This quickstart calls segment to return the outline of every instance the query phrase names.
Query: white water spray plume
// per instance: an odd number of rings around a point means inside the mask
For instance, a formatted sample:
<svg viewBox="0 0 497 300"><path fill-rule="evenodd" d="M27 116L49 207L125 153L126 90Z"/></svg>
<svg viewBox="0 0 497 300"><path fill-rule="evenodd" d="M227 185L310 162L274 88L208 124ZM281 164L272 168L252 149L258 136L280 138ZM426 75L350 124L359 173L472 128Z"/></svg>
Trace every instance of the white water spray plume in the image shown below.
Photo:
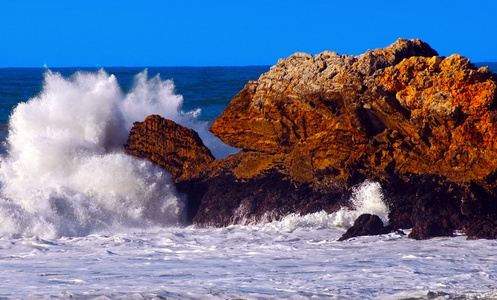
<svg viewBox="0 0 497 300"><path fill-rule="evenodd" d="M157 114L197 130L208 146L212 139L208 134L207 124L195 120L202 111L198 110L187 112L182 111L183 97L175 93L173 80L162 80L158 75L148 80L147 70L136 75L133 88L127 95L123 93L115 77L102 70L95 73L78 72L68 78L49 70L44 74L44 85L40 94L15 108L9 120L8 155L2 158L0 169L0 221L2 225L0 235L22 235L52 238L63 236L79 236L97 232L121 230L132 227L178 225L184 222L185 200L176 193L169 174L147 162L125 155L122 150L134 121L143 121L149 114Z"/></svg>
<svg viewBox="0 0 497 300"><path fill-rule="evenodd" d="M324 211L317 212L312 214L303 215L297 214L291 214L285 217L281 221L277 221L262 225L265 230L281 230L291 232L299 228L323 229L324 228L342 228L347 229L353 226L354 222L360 215L368 213L379 216L385 226L390 223L388 218L390 211L384 200L381 186L379 183L366 180L354 188L350 199L352 206L351 208L343 207L338 211L330 214Z"/></svg>

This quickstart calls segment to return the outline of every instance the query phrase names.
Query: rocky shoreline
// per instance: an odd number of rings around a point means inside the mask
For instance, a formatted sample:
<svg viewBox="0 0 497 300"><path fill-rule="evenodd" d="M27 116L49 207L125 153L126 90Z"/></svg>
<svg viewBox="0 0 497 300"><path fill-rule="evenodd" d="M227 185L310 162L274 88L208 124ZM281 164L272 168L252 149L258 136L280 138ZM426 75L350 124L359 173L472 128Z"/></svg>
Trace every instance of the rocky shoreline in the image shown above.
<svg viewBox="0 0 497 300"><path fill-rule="evenodd" d="M456 54L443 58L427 44L419 40L400 39L391 45L356 56L342 55L328 51L315 55L297 53L280 61L256 81L250 81L235 97L212 126L211 131L225 143L242 151L223 159L215 159L194 131L157 116L150 116L142 122L135 123L125 147L128 154L150 160L171 172L178 190L189 197L188 220L199 226L225 226L230 224L277 220L291 213L334 212L347 205L354 186L366 180L379 182L391 211L389 230L412 228L410 238L418 239L452 235L455 230L464 230L468 238L497 238L497 76L485 68L477 68L466 58ZM374 218L366 216L366 223Z"/></svg>

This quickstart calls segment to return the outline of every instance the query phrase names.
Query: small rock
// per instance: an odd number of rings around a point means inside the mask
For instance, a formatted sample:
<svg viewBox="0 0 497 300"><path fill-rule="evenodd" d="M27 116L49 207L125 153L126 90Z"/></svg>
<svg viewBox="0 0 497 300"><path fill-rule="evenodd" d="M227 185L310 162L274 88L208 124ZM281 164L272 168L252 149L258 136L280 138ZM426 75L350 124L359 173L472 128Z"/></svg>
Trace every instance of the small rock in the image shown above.
<svg viewBox="0 0 497 300"><path fill-rule="evenodd" d="M361 236L374 235L378 235L385 234L391 232L391 228L388 226L384 226L383 222L377 215L367 214L362 214L355 221L353 226L348 229L342 236L338 241L343 241L349 239L353 237Z"/></svg>
<svg viewBox="0 0 497 300"><path fill-rule="evenodd" d="M497 239L497 216L487 216L480 219L473 220L468 222L465 229L465 233L468 239Z"/></svg>

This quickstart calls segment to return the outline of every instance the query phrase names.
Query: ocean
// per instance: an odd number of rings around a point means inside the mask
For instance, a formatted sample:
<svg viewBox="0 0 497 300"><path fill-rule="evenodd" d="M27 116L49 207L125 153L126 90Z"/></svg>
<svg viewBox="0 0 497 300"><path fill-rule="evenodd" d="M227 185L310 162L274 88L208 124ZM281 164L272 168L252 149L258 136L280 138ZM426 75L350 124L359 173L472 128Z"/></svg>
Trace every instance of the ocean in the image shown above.
<svg viewBox="0 0 497 300"><path fill-rule="evenodd" d="M388 224L388 207L384 204L381 185L374 182L365 182L358 186L352 196L355 210L344 209L332 214L321 212L305 216L291 215L278 222L231 226L223 228L196 228L185 223L185 198L176 192L169 174L148 162L125 155L122 149L133 122L142 121L148 114L158 114L195 129L216 157L223 157L239 151L223 144L208 131L210 125L248 80L256 80L269 66L248 67L206 67L120 68L0 69L0 250L0 299L497 299L497 240L468 240L459 231L455 236L419 241L409 239L401 233L353 238L343 242L336 241L362 212L376 213ZM497 73L497 63L489 66Z"/></svg>

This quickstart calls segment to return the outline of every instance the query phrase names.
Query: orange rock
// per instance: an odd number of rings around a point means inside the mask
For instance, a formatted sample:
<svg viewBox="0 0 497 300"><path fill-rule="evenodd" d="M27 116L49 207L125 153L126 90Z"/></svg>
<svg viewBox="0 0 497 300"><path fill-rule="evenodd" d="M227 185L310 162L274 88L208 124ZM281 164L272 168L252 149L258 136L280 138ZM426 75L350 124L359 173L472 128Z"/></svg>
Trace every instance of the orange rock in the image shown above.
<svg viewBox="0 0 497 300"><path fill-rule="evenodd" d="M410 137L414 144L412 161L418 161L417 154L423 156L422 163L410 164L401 171L421 174L428 173L443 175L449 179L460 183L483 178L497 168L497 150L494 142L497 131L494 121L496 114L491 108L496 98L496 81L492 74L484 70L478 70L470 64L469 60L459 55L453 55L444 59L437 57L428 58L420 57L409 58L396 65L382 70L375 78L376 84L387 93L395 93L396 99L409 114L409 119L403 120L396 126L404 128L404 133ZM480 167L468 169L472 164Z"/></svg>
<svg viewBox="0 0 497 300"><path fill-rule="evenodd" d="M194 130L181 126L170 120L165 119L157 115L150 115L142 122L135 122L125 146L126 153L140 158L144 158L149 160L164 168L171 173L175 182L196 176L215 160L209 149L205 147L202 141L198 135Z"/></svg>
<svg viewBox="0 0 497 300"><path fill-rule="evenodd" d="M341 55L328 51L315 55L297 53L281 60L257 80L248 82L214 123L210 130L228 145L243 149L239 154L216 161L191 134L181 131L171 124L163 125L156 117L134 126L127 148L129 153L154 160L171 171L180 189L195 199L191 215L197 225L224 225L240 222L276 219L290 213L307 213L323 210L331 212L345 204L354 186L366 179L380 182L392 211L390 218L392 227L414 226L411 237L420 239L436 235L448 235L455 229L463 229L482 215L497 215L497 77L486 68L476 69L467 58L457 55L443 58L422 41L400 39L392 45L356 56Z"/></svg>

